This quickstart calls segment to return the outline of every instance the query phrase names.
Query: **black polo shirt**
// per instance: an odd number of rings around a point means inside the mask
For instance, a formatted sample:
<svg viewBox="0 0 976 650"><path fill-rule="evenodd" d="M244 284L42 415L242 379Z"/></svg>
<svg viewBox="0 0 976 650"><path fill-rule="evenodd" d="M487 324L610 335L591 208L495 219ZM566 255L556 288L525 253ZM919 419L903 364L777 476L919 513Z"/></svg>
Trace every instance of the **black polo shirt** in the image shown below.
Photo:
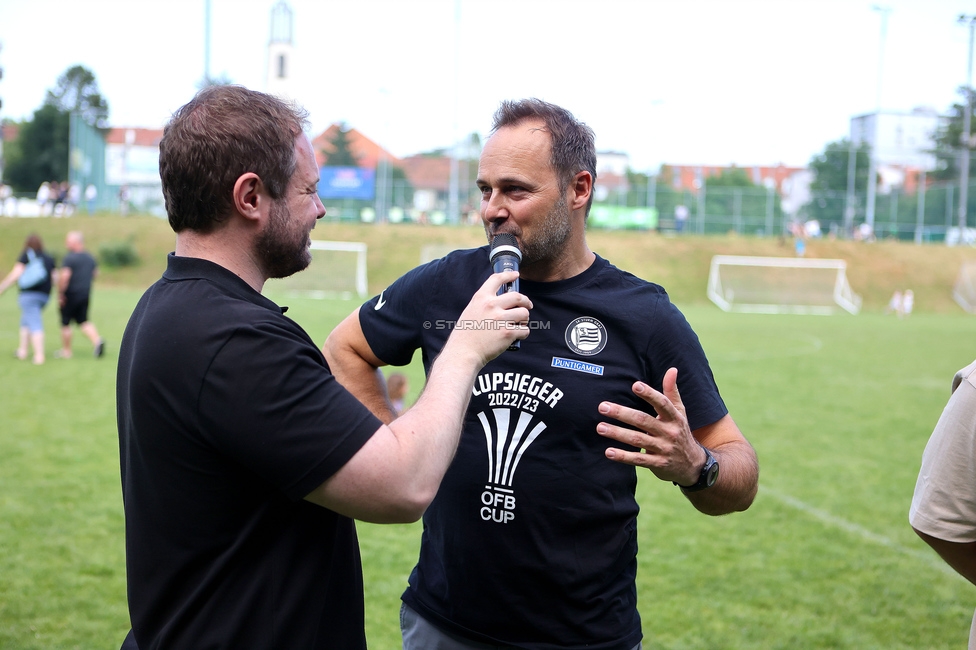
<svg viewBox="0 0 976 650"><path fill-rule="evenodd" d="M210 262L170 255L164 276L143 295L129 321L121 344L117 388L117 408L126 532L128 595L131 621L139 648L365 648L362 575L354 521L302 499L342 467L380 427L380 422L334 379L317 345L280 308L226 269Z"/></svg>

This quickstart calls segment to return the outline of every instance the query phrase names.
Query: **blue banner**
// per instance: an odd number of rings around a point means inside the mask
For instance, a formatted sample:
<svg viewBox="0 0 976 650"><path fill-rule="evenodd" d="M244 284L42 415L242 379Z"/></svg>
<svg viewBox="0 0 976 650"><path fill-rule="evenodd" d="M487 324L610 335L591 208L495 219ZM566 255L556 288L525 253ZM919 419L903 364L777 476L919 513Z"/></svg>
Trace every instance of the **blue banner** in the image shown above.
<svg viewBox="0 0 976 650"><path fill-rule="evenodd" d="M374 199L375 181L375 170L366 168L325 166L320 169L320 181L318 187L319 196L323 199L355 199L370 200Z"/></svg>

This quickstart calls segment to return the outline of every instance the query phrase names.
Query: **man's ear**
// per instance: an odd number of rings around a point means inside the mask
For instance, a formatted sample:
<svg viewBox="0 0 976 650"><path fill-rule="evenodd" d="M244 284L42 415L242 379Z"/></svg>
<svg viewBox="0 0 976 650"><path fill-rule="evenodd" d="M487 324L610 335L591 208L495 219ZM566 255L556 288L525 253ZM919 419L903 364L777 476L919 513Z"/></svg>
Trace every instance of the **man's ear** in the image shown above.
<svg viewBox="0 0 976 650"><path fill-rule="evenodd" d="M234 207L239 214L248 219L260 219L267 196L262 180L258 175L252 172L247 172L239 177L235 183L233 194Z"/></svg>
<svg viewBox="0 0 976 650"><path fill-rule="evenodd" d="M589 201L593 188L593 178L590 172L586 171L579 171L569 185L570 194L570 207L572 210L585 209Z"/></svg>

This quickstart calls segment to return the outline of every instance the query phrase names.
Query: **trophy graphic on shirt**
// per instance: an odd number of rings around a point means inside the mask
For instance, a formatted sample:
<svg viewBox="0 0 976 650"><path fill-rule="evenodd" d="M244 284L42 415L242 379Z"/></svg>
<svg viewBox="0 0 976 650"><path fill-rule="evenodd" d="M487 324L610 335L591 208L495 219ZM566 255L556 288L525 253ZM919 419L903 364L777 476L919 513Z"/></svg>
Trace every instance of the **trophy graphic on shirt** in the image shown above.
<svg viewBox="0 0 976 650"><path fill-rule="evenodd" d="M546 428L546 423L539 421L533 424L533 414L515 409L495 408L488 412L479 412L477 416L481 423L485 434L487 453L487 483L481 497L481 518L499 523L507 523L514 519L515 501L514 491L511 487L519 463L526 450ZM519 415L513 424L512 417L515 412Z"/></svg>

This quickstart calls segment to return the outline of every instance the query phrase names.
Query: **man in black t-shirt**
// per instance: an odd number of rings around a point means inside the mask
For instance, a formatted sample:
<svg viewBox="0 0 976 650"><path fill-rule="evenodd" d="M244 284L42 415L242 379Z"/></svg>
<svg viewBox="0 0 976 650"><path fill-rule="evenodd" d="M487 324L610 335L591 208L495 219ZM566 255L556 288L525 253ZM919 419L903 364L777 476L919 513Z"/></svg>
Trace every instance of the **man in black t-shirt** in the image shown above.
<svg viewBox="0 0 976 650"><path fill-rule="evenodd" d="M515 272L495 274L476 290L464 310L466 318L502 323L504 327L455 333L430 372L429 389L403 417L384 425L336 381L321 353L305 331L260 292L268 278L289 276L310 264L310 232L325 212L316 190L319 177L303 111L271 96L224 84L207 88L173 115L160 142L160 173L169 220L177 241L162 278L147 290L132 313L120 346L117 385L117 409L125 522L128 601L132 627L123 648L365 649L363 582L354 518L380 523L416 521L432 499L456 447L462 418L478 369L513 342L526 337L529 300L517 292L498 298L497 289L518 277Z"/></svg>
<svg viewBox="0 0 976 650"><path fill-rule="evenodd" d="M565 110L538 100L503 102L481 156L477 182L482 194L481 212L489 242L498 234L513 234L521 251L520 290L532 300L528 337L518 350L507 351L486 365L475 381L456 457L425 516L420 556L403 597L401 624L405 650L566 649L632 650L641 646L642 632L635 585L637 542L636 466L647 468L660 480L679 485L694 507L710 516L748 509L757 491L758 466L755 453L728 413L695 333L662 288L618 269L588 249L584 231L596 174L593 132ZM451 332L477 327L463 316L464 295L491 273L488 247L454 253L409 272L337 326L322 348L336 377L381 418L391 418L376 371L381 364L405 365L419 347L427 370Z"/></svg>
<svg viewBox="0 0 976 650"><path fill-rule="evenodd" d="M105 344L96 327L88 318L92 285L97 272L97 261L84 247L83 234L79 231L70 231L66 236L66 247L68 252L62 261L58 276L59 303L62 327L61 332L62 348L55 355L60 358L69 358L73 357L71 321L77 323L79 328L93 344L95 358L100 358L104 355Z"/></svg>

